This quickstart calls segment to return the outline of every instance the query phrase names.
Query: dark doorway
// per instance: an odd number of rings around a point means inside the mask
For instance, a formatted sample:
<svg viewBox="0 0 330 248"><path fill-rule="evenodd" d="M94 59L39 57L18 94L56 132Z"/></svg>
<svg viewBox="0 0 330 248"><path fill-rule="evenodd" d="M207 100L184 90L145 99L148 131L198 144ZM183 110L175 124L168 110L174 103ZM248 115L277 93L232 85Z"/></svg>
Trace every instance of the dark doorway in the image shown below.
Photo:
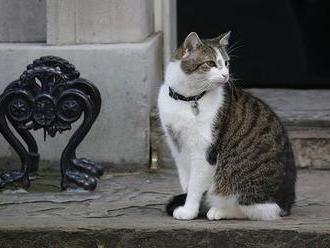
<svg viewBox="0 0 330 248"><path fill-rule="evenodd" d="M178 20L178 41L180 45L189 31L195 31L203 38L209 38L217 36L222 33L232 29L232 45L237 48L233 52L231 71L238 80L240 87L273 87L296 88L330 88L330 0L324 0L234 0L226 1L222 0L214 1L184 0L177 0Z"/></svg>

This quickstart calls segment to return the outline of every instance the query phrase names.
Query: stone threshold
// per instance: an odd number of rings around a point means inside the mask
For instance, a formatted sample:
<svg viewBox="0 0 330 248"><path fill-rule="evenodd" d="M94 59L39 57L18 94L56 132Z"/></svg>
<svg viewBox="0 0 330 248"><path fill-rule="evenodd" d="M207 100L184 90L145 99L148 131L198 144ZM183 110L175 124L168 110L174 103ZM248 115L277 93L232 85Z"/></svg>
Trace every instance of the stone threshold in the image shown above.
<svg viewBox="0 0 330 248"><path fill-rule="evenodd" d="M95 192L44 192L19 193L10 191L1 194L0 207L0 247L135 247L308 247L330 247L330 198L328 186L330 179L330 171L313 171L303 170L299 171L297 186L297 199L291 215L275 221L260 221L238 220L209 221L202 218L189 221L178 221L166 215L164 211L164 206L170 197L180 192L177 176L174 170L162 170L157 173L142 172L107 174L101 178L98 188ZM49 184L46 179L45 184Z"/></svg>
<svg viewBox="0 0 330 248"><path fill-rule="evenodd" d="M263 100L270 105L288 127L319 127L330 128L330 89L317 90L313 89L248 89L249 92Z"/></svg>

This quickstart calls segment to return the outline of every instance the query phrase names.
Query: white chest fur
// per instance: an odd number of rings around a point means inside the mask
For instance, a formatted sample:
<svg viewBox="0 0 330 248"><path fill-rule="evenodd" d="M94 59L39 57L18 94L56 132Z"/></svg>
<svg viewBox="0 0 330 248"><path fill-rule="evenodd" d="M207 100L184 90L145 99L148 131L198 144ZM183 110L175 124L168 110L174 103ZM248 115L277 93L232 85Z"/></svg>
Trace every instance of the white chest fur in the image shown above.
<svg viewBox="0 0 330 248"><path fill-rule="evenodd" d="M168 93L168 85L163 85L160 90L158 101L159 111L161 122L166 135L171 139L171 134L168 129L171 128L171 131L179 135L180 140L183 150L191 156L199 156L205 154L206 150L212 141L213 140L212 133L213 124L219 109L223 104L223 90L221 86L207 93L198 101L199 112L198 116L194 114L191 107L191 103L171 98Z"/></svg>

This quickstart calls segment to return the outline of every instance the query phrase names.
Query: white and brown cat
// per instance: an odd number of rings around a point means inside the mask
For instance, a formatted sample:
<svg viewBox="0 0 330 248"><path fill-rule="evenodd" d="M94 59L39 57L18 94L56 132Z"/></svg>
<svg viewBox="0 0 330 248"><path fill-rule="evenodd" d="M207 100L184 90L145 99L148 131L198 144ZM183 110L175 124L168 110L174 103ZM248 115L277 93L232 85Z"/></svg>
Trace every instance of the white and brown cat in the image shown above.
<svg viewBox="0 0 330 248"><path fill-rule="evenodd" d="M206 192L207 218L213 220L239 218L247 218L257 220L271 220L289 214L295 198L295 189L296 171L291 147L285 130L279 119L271 109L261 100L238 88L233 88L228 84L229 76L229 62L230 58L227 52L230 35L230 31L213 39L201 40L195 32L188 35L182 45L177 49L174 60L168 64L165 75L165 81L160 90L158 101L159 113L163 129L176 164L182 189L184 194L176 196L170 201L167 207L168 213L177 219L190 220L198 216L203 194Z"/></svg>

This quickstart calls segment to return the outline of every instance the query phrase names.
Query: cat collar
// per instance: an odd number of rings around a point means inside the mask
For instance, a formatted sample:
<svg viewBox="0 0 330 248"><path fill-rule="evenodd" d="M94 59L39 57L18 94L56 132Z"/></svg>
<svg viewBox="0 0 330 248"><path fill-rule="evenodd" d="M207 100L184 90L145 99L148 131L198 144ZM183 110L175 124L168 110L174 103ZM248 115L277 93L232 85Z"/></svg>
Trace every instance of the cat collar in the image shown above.
<svg viewBox="0 0 330 248"><path fill-rule="evenodd" d="M169 96L174 99L176 100L180 100L189 102L193 101L195 102L197 101L205 95L206 91L203 91L201 94L193 96L186 97L176 92L170 87L169 88Z"/></svg>

